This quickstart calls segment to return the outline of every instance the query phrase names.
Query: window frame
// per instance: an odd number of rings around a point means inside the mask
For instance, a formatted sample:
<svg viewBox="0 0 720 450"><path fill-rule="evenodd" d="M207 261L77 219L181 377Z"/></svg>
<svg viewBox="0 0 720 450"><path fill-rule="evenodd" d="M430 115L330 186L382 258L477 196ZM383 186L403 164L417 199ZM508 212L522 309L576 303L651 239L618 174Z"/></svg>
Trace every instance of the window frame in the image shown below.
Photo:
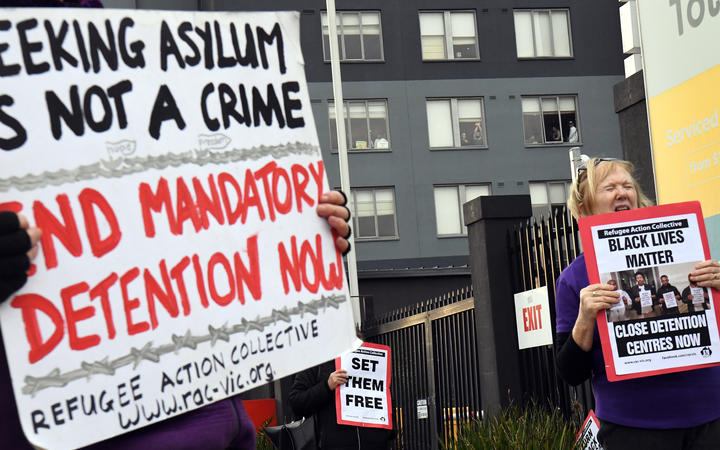
<svg viewBox="0 0 720 450"><path fill-rule="evenodd" d="M567 200L571 191L573 181L569 179L561 180L563 179L557 179L553 180L538 180L528 181L528 193L532 192L531 185L537 185L542 184L545 188L545 193L547 200L546 204L532 203L532 196L531 199L531 205L533 216L538 217L552 213L554 206L559 206L566 207ZM562 185L564 190L564 196L565 200L561 203L551 203L550 186L552 185ZM544 211L537 211L542 207Z"/></svg>
<svg viewBox="0 0 720 450"><path fill-rule="evenodd" d="M463 9L459 10L418 10L418 21L420 40L420 50L422 62L439 62L474 61L476 62L481 60L478 29L477 16L476 11L471 9ZM423 54L423 48L422 41L423 35L421 29L421 21L420 16L425 13L443 13L443 36L445 52L445 58L431 59L426 59ZM451 17L452 13L472 13L473 19L475 46L476 57L468 58L458 58L454 56Z"/></svg>
<svg viewBox="0 0 720 450"><path fill-rule="evenodd" d="M530 32L532 37L532 43L534 56L519 56L517 53L517 41L518 37L517 33L517 29L515 29L516 50L516 56L518 60L559 59L574 59L574 49L572 35L572 24L570 14L570 8L513 8L513 25L515 28L515 12L531 12L531 28ZM535 31L535 22L534 18L536 13L543 12L548 12L551 16L554 11L561 11L566 13L566 18L568 33L567 37L568 41L569 52L569 56L537 56L537 47ZM553 53L555 53L554 44L554 39L550 39L553 44ZM550 32L553 33L553 29L551 25Z"/></svg>
<svg viewBox="0 0 720 450"><path fill-rule="evenodd" d="M478 186L487 187L488 192L487 196L492 195L492 183L488 182L474 182L470 183L449 183L433 184L433 197L435 222L436 226L435 229L436 237L440 239L450 238L467 237L467 228L464 223L464 216L463 205L466 201L460 200L467 197L466 194L467 187L474 186ZM455 188L458 195L458 211L461 231L460 233L444 234L440 234L438 228L438 209L435 200L435 190L438 188L449 188L447 187Z"/></svg>
<svg viewBox="0 0 720 450"><path fill-rule="evenodd" d="M336 13L336 25L338 29L338 36L340 37L339 48L340 55L338 60L342 63L385 63L383 31L382 22L382 14L380 10L359 10L355 11L339 10ZM380 47L380 59L369 59L365 58L365 46L363 36L362 14L368 13L377 14L378 20ZM347 14L358 14L359 32L361 47L361 51L363 55L363 59L349 59L345 58L346 53L345 46L345 42L344 23L341 16ZM321 43L323 54L323 61L330 64L330 58L329 49L326 53L324 42L325 38L325 27L323 24L323 17L327 18L327 11L321 11ZM329 22L328 24L328 41L329 39Z"/></svg>
<svg viewBox="0 0 720 450"><path fill-rule="evenodd" d="M450 101L450 118L452 127L453 139L453 146L432 147L430 143L430 123L427 124L428 136L428 147L431 151L462 150L488 149L487 125L485 119L486 115L484 97L479 96L473 97L426 97L426 121L427 119L427 108L428 102L435 101ZM463 146L461 142L460 119L459 115L458 104L459 100L480 100L481 116L480 120L483 128L483 145L467 145Z"/></svg>
<svg viewBox="0 0 720 450"><path fill-rule="evenodd" d="M582 146L583 144L579 116L579 102L577 94L554 94L550 95L523 95L520 97L521 103L521 110L523 134L523 142L525 147L567 146ZM542 142L534 143L527 142L527 131L525 125L525 113L522 102L525 99L534 99L538 101L539 105L539 110L541 129L541 134L543 138ZM547 133L545 129L545 123L543 109L543 99L554 99L558 106L557 114L560 127L561 139L558 141L549 141L546 139ZM566 141L562 125L562 112L560 106L560 99L569 97L573 99L575 108L574 112L575 116L573 121L577 130L578 140L574 142Z"/></svg>
<svg viewBox="0 0 720 450"><path fill-rule="evenodd" d="M349 139L350 144L354 144L351 125L350 124L349 103L354 103L363 102L365 109L365 118L368 134L370 129L370 117L368 104L371 102L383 102L385 110L385 138L388 142L388 148L384 149L378 149L374 147L359 148L348 146L348 152L357 153L378 153L392 152L392 141L390 137L389 115L388 106L388 99L376 98L372 99L344 99L344 108L345 130L347 135L345 139ZM333 141L332 136L336 131L333 126L332 121L337 119L331 118L331 110L334 109L334 99L328 99L328 119L330 143L330 147L331 153L338 153L338 148Z"/></svg>
<svg viewBox="0 0 720 450"><path fill-rule="evenodd" d="M373 186L369 187L351 187L347 205L351 212L351 216L354 240L359 242L399 240L399 236L397 220L397 204L394 186ZM366 236L360 236L359 233L360 228L358 222L359 218L356 207L356 193L359 191L371 191L373 198L373 214L375 226L375 236L370 237ZM378 236L378 221L376 191L385 190L391 192L393 203L393 214L394 236Z"/></svg>

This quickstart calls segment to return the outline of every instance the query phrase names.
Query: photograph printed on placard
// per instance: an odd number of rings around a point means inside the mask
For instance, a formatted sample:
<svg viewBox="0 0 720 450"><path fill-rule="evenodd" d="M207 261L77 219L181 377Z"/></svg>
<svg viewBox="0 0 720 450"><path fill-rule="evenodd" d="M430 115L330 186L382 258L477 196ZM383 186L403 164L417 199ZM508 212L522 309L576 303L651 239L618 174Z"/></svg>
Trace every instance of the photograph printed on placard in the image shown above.
<svg viewBox="0 0 720 450"><path fill-rule="evenodd" d="M620 294L620 301L606 311L607 322L619 322L698 312L710 309L709 289L698 286L690 281L689 273L693 271L698 261L649 267L638 269L599 274L601 282L613 286Z"/></svg>

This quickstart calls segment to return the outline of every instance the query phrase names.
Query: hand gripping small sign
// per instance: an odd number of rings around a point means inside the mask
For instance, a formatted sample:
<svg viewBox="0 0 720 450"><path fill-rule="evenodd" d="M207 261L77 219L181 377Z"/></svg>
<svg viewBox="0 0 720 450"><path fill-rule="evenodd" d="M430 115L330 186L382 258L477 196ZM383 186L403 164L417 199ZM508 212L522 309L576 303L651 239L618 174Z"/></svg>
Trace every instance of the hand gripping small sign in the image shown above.
<svg viewBox="0 0 720 450"><path fill-rule="evenodd" d="M697 263L709 259L709 250L701 208L699 202L684 202L580 218L579 224L590 284L599 283L611 284L620 293L623 305L598 313L597 322L608 380L613 381L695 369L720 364L720 339L718 323L718 294L715 290L695 286L689 278Z"/></svg>
<svg viewBox="0 0 720 450"><path fill-rule="evenodd" d="M366 342L356 350L336 358L336 370L343 369L347 371L348 377L347 382L336 389L336 402L337 424L392 429L392 411L390 389L391 378L390 347Z"/></svg>
<svg viewBox="0 0 720 450"><path fill-rule="evenodd" d="M305 79L297 13L265 13L3 8L0 77L0 208L22 213L44 232L28 284L0 306L0 321L20 422L29 442L41 448L79 448L187 412L331 359L358 345L341 259L328 223L314 212L321 194L328 189Z"/></svg>

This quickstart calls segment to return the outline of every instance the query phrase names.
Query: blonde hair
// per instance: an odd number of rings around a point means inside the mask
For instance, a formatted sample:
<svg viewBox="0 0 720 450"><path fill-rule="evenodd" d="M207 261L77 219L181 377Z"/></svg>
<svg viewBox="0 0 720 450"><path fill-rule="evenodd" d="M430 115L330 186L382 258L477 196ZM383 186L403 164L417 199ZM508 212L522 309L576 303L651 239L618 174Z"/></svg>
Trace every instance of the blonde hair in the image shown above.
<svg viewBox="0 0 720 450"><path fill-rule="evenodd" d="M584 169L579 171L575 181L572 185L570 196L567 202L567 206L573 217L577 219L585 215L590 215L595 198L595 194L598 182L602 180L611 172L617 168L623 168L630 176L637 194L637 199L638 207L652 206L652 202L643 193L639 185L633 176L634 167L631 162L620 160L603 160L599 158L591 158L586 164Z"/></svg>

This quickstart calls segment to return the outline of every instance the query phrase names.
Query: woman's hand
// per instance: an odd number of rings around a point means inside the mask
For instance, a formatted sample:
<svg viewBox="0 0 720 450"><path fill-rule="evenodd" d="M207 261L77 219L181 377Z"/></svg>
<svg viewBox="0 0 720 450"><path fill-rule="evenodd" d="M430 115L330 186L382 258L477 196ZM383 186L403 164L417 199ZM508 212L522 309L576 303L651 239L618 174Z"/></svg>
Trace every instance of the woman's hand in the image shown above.
<svg viewBox="0 0 720 450"><path fill-rule="evenodd" d="M328 378L327 383L331 391L335 390L337 386L341 385L346 383L348 378L347 371L342 369L332 372Z"/></svg>
<svg viewBox="0 0 720 450"><path fill-rule="evenodd" d="M348 223L350 219L350 210L345 206L348 200L342 191L335 190L323 193L320 198L316 211L320 217L326 217L331 228L339 235L335 240L336 247L341 253L346 254L350 249L350 244L347 239L350 237L351 229Z"/></svg>
<svg viewBox="0 0 720 450"><path fill-rule="evenodd" d="M619 301L620 294L614 287L608 284L593 284L583 288L580 292L580 309L578 319L590 323L594 324L598 312L610 308Z"/></svg>
<svg viewBox="0 0 720 450"><path fill-rule="evenodd" d="M586 351L591 350L595 326L596 316L599 311L605 310L610 308L619 301L620 294L614 287L608 284L592 284L580 290L580 306L577 320L572 331L572 336L579 347Z"/></svg>
<svg viewBox="0 0 720 450"><path fill-rule="evenodd" d="M707 260L697 264L695 268L696 270L690 273L690 279L698 284L698 286L715 288L716 289L720 289L720 263L713 260Z"/></svg>

